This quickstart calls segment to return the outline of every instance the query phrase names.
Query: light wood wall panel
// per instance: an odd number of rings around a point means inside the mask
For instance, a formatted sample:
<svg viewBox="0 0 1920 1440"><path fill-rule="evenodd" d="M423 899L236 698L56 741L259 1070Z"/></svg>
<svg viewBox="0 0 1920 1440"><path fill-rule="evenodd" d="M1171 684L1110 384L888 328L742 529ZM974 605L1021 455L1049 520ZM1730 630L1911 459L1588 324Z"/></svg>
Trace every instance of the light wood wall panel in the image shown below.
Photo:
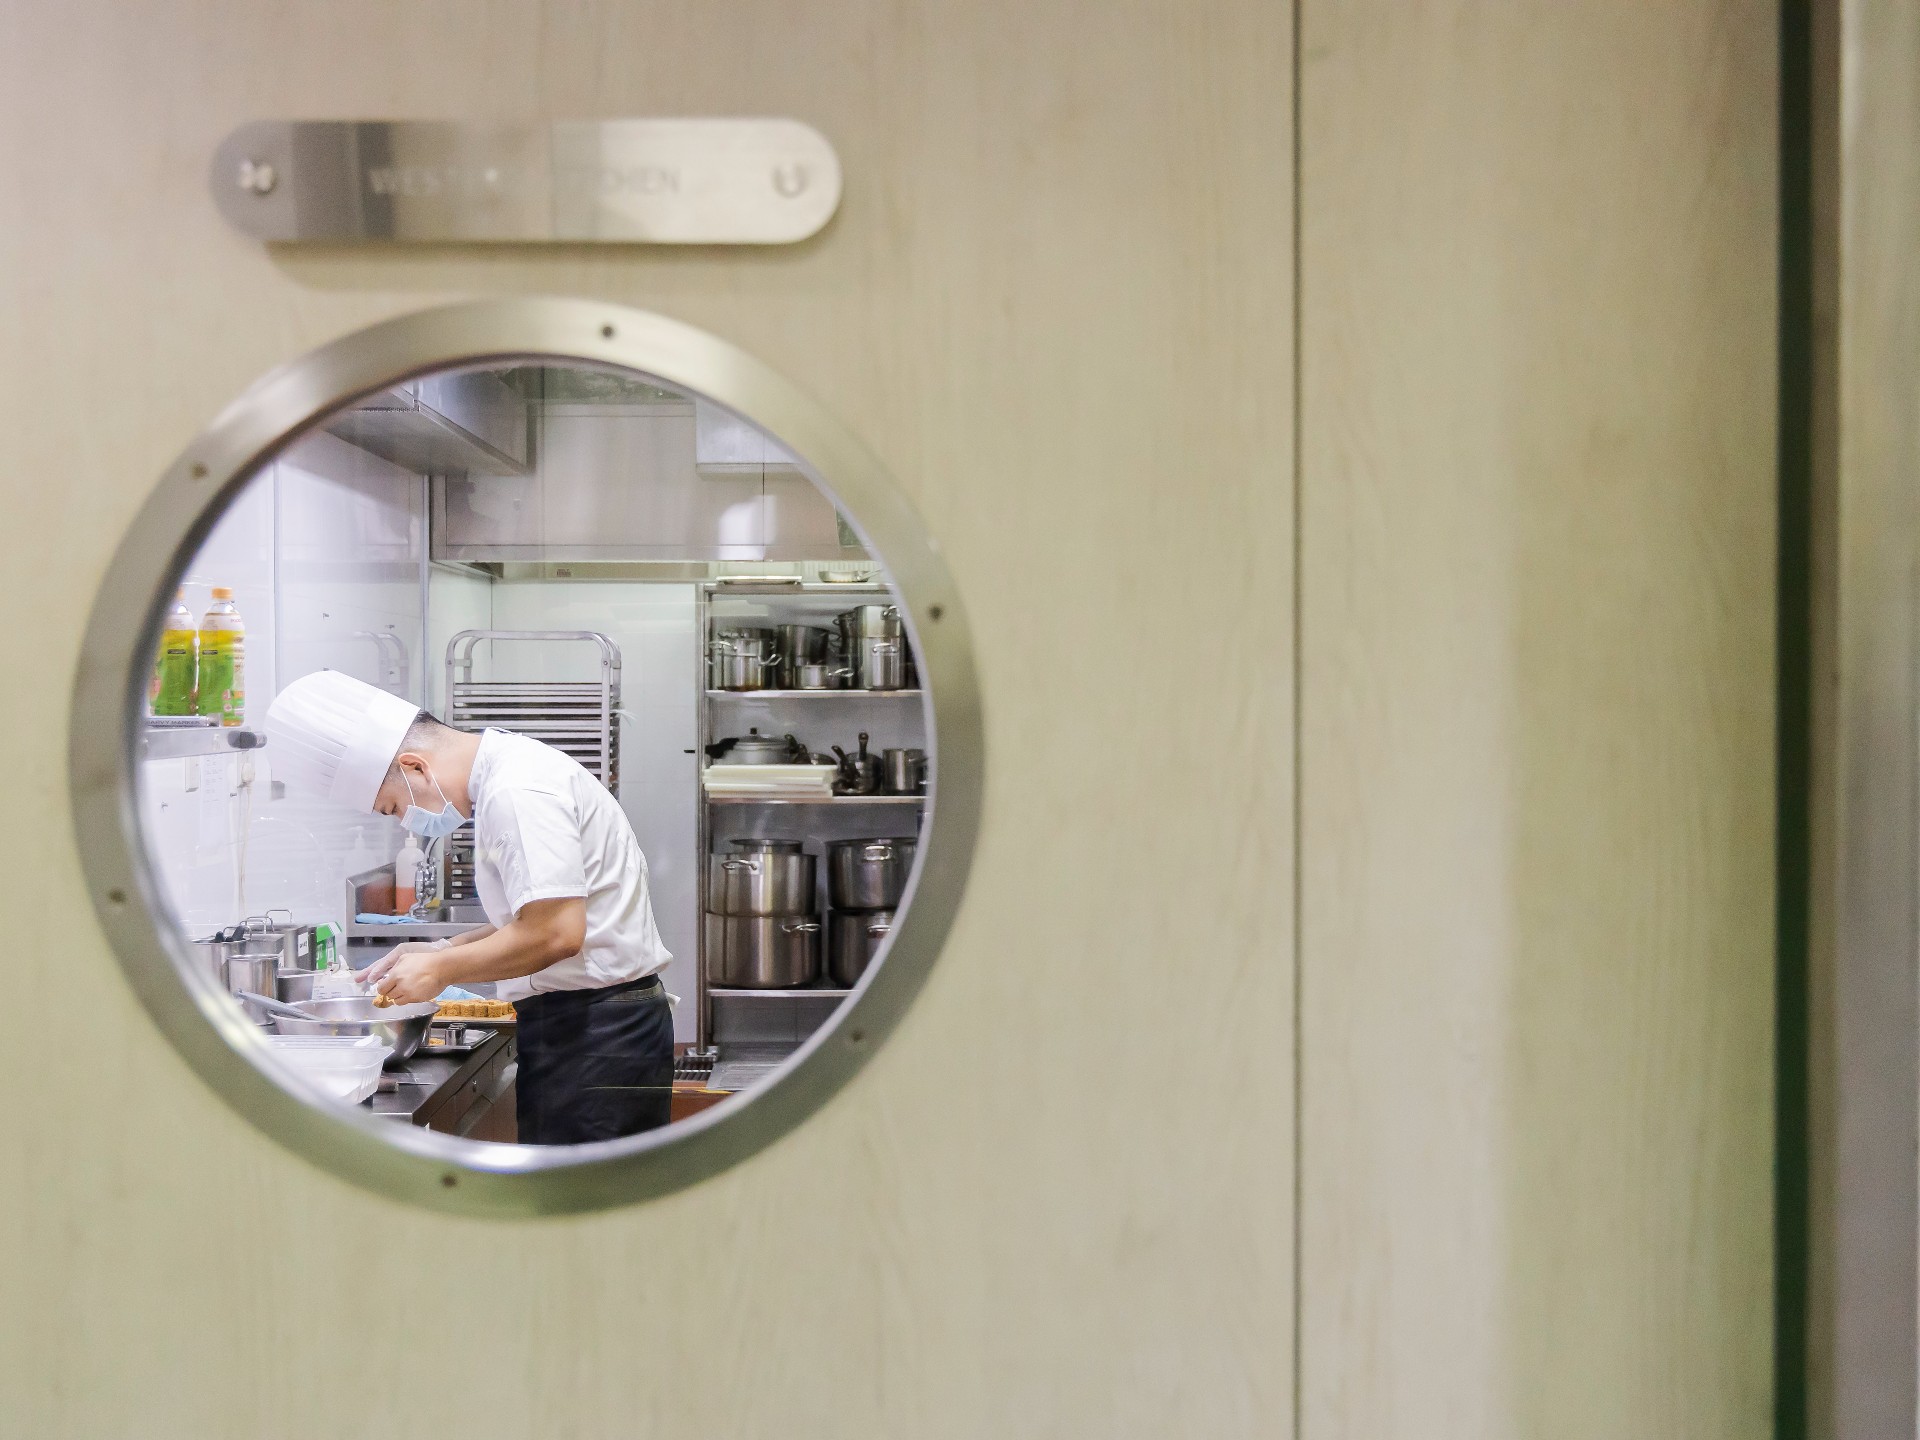
<svg viewBox="0 0 1920 1440"><path fill-rule="evenodd" d="M1304 3L1301 35L1303 983L1302 1440L1758 1436L1769 1424L1776 11L1763 3Z"/></svg>
<svg viewBox="0 0 1920 1440"><path fill-rule="evenodd" d="M483 1437L1273 1436L1288 1433L1291 1338L1291 21L1286 9L1236 0L1170 6L1023 0L947 6L614 0L592 3L0 0L0 414L6 435L0 602L31 653L0 724L12 775L0 857L9 880L8 1006L69 1021L11 1026L0 1049L0 1430L42 1439L399 1436L442 1421ZM604 295L711 327L795 377L858 428L899 474L949 556L977 635L991 747L985 822L973 883L946 958L897 1036L848 1091L799 1134L694 1192L596 1218L524 1224L457 1223L374 1200L274 1148L209 1096L145 1021L87 916L63 793L65 691L91 589L152 479L204 421L266 367L375 318L464 294ZM822 237L780 252L269 252L227 231L204 194L206 157L230 126L258 116L566 116L651 113L791 113L821 126L846 162L846 205Z"/></svg>

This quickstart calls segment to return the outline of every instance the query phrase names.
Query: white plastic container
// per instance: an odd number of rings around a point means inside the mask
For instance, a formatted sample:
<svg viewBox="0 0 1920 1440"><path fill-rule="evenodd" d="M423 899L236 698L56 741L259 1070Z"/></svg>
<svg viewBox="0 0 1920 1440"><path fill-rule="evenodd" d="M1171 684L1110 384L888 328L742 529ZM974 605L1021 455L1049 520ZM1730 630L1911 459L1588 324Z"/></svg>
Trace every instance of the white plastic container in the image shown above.
<svg viewBox="0 0 1920 1440"><path fill-rule="evenodd" d="M395 888L394 911L395 915L404 915L412 911L418 898L418 871L424 859L424 853L416 838L409 832L395 860Z"/></svg>
<svg viewBox="0 0 1920 1440"><path fill-rule="evenodd" d="M270 1036L265 1037L277 1061L312 1087L341 1102L355 1105L374 1093L391 1047L375 1036Z"/></svg>

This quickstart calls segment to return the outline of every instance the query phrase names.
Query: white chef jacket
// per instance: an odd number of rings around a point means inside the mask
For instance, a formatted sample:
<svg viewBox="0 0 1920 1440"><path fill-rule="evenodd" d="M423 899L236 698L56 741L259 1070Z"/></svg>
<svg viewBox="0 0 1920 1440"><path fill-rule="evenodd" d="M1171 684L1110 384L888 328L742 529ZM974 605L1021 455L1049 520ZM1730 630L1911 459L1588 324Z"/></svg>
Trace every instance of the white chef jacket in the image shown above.
<svg viewBox="0 0 1920 1440"><path fill-rule="evenodd" d="M475 831L475 885L483 909L496 928L510 922L530 901L581 896L586 899L586 938L581 952L527 976L497 983L498 997L513 1001L540 992L599 988L659 973L672 958L660 939L651 905L647 865L634 832L616 799L578 763L558 750L530 738L490 728L482 736L469 781Z"/></svg>

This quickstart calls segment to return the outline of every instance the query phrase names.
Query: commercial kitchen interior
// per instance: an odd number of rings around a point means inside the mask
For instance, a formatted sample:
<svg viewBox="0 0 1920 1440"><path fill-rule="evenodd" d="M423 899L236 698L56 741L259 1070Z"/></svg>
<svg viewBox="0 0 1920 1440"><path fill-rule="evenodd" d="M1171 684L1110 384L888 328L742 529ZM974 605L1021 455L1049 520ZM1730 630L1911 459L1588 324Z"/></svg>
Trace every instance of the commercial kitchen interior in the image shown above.
<svg viewBox="0 0 1920 1440"><path fill-rule="evenodd" d="M646 855L656 921L674 959L664 978L676 1003L676 1119L762 1078L829 1017L848 990L832 977L760 990L702 983L706 858L747 837L800 841L816 856L834 839L914 839L928 803L925 792L816 799L707 798L701 783L709 745L746 733L795 737L814 755L930 749L928 711L917 685L863 690L856 675L814 692L714 689L710 640L731 628L806 623L825 635L850 607L890 603L887 577L850 522L776 441L703 401L609 369L513 367L427 379L367 401L293 442L235 495L181 577L187 608L199 617L214 586L230 587L246 627L246 714L238 730L165 731L150 720L142 741L142 817L151 860L186 938L198 940L255 917L343 925L355 967L406 937L448 932L357 923L351 881L391 865L405 838L398 822L285 795L272 781L272 747L250 748L269 699L290 680L320 668L348 672L449 719L450 643L467 631L474 680L593 683L607 675L599 642L522 635L602 635L617 655L610 741L616 792ZM511 1037L479 1023L430 1033L449 1053L420 1052L418 1085L384 1080L374 1110L480 1138L511 1139ZM482 1038L494 1113L434 1118L435 1083L467 1080ZM457 858L430 850L446 903L431 924L480 922ZM816 920L827 919L824 866Z"/></svg>

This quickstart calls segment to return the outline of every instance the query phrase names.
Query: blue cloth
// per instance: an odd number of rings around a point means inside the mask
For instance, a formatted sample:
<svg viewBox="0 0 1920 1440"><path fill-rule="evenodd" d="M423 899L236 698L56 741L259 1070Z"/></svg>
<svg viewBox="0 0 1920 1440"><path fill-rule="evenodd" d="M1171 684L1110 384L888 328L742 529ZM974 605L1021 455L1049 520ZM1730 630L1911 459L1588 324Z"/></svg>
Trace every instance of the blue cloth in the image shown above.
<svg viewBox="0 0 1920 1440"><path fill-rule="evenodd" d="M400 925L421 923L409 915L392 915L368 913L362 913L355 916L356 923L368 925Z"/></svg>

